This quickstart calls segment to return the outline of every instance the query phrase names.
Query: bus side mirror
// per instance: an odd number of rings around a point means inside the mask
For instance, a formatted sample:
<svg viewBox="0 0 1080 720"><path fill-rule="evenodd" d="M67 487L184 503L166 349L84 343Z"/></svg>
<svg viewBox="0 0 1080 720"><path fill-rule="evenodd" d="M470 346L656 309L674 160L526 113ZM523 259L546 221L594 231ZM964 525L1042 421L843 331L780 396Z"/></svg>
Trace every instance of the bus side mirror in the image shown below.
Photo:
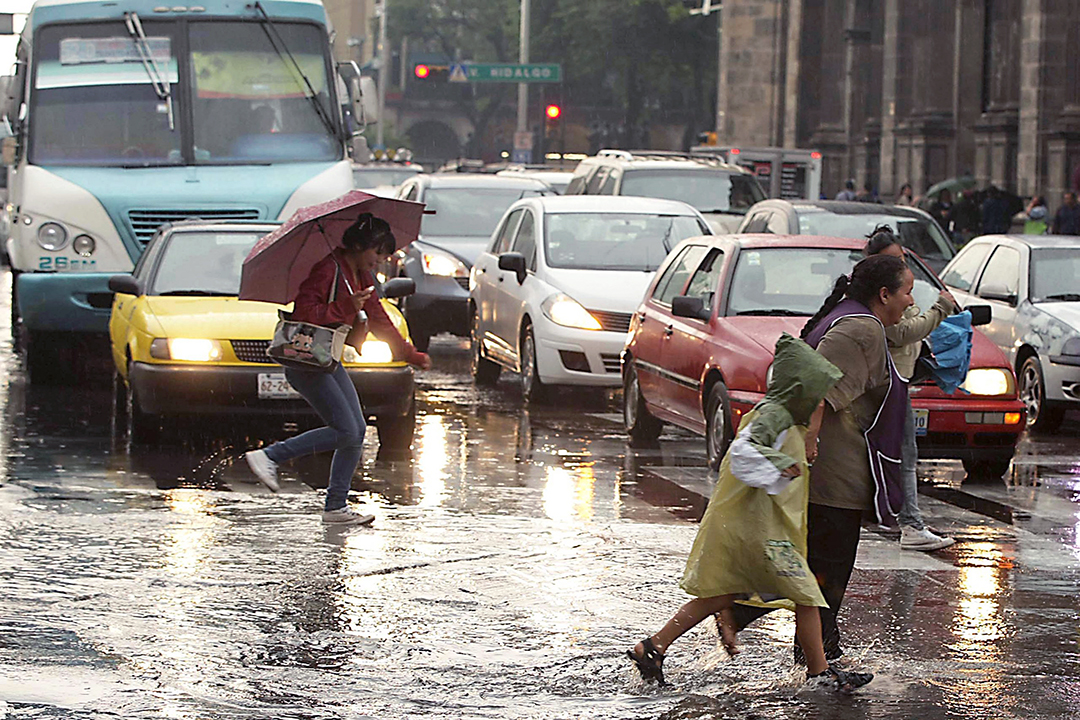
<svg viewBox="0 0 1080 720"><path fill-rule="evenodd" d="M361 75L358 65L353 61L337 63L338 76L344 81L349 97L349 107L354 121L359 128L377 121L378 115L377 88L373 78Z"/></svg>

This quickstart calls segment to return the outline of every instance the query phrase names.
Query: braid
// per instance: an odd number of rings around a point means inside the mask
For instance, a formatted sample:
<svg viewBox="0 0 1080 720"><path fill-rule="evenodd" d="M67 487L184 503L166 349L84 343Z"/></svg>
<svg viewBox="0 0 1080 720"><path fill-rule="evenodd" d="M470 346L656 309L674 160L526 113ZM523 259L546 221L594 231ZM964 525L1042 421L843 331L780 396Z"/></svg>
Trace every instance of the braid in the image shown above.
<svg viewBox="0 0 1080 720"><path fill-rule="evenodd" d="M844 297L848 289L850 282L848 275L841 275L835 282L832 291L816 314L809 319L803 327L800 334L800 338L805 340L820 321L832 311L841 301Z"/></svg>

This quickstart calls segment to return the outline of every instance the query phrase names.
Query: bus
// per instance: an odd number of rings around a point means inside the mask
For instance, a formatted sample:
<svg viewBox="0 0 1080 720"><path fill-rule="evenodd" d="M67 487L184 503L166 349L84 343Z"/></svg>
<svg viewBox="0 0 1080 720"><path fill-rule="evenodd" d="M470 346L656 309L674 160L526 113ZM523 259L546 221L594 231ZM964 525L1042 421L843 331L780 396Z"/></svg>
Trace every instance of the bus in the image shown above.
<svg viewBox="0 0 1080 720"><path fill-rule="evenodd" d="M355 63L334 64L331 51L332 31L320 0L197 0L189 5L165 5L156 0L38 0L31 8L18 44L14 75L0 109L0 122L10 134L2 141L3 159L9 171L5 248L13 271L12 318L20 327L31 382L63 382L78 377L80 358L106 344L112 297L107 281L112 274L129 272L160 225L191 218L220 221L285 219L299 208L339 196L353 188L348 149L367 145L354 129L371 120L373 93L367 93Z"/></svg>

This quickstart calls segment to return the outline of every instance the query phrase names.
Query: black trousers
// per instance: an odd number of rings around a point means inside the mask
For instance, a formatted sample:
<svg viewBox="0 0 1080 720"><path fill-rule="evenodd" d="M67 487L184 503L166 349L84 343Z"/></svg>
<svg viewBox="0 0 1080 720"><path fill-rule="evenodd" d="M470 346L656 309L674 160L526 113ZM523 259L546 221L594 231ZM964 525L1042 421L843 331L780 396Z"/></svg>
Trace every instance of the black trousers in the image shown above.
<svg viewBox="0 0 1080 720"><path fill-rule="evenodd" d="M842 655L837 618L855 562L860 534L862 511L830 507L811 503L808 507L807 561L819 584L828 607L820 609L824 647L827 660L834 660ZM738 604L732 607L737 630L741 630L772 610ZM796 639L795 655L798 662L806 662Z"/></svg>

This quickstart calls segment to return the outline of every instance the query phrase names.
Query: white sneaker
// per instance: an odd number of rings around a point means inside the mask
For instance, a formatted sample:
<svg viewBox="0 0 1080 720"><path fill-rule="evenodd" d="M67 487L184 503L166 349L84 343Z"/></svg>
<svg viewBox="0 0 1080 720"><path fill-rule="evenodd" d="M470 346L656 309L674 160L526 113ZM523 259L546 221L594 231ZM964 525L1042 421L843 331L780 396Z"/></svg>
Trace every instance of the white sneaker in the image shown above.
<svg viewBox="0 0 1080 720"><path fill-rule="evenodd" d="M277 464L270 460L264 451L260 449L249 451L245 454L246 461L253 474L272 492L277 493L280 488L277 477Z"/></svg>
<svg viewBox="0 0 1080 720"><path fill-rule="evenodd" d="M927 528L919 529L904 525L901 530L900 545L903 550L915 550L927 552L937 550L951 546L955 542L953 538L940 536L935 534Z"/></svg>
<svg viewBox="0 0 1080 720"><path fill-rule="evenodd" d="M366 525L371 524L374 520L376 516L369 514L360 514L348 507L344 507L339 509L322 512L322 522L328 524L357 525Z"/></svg>

